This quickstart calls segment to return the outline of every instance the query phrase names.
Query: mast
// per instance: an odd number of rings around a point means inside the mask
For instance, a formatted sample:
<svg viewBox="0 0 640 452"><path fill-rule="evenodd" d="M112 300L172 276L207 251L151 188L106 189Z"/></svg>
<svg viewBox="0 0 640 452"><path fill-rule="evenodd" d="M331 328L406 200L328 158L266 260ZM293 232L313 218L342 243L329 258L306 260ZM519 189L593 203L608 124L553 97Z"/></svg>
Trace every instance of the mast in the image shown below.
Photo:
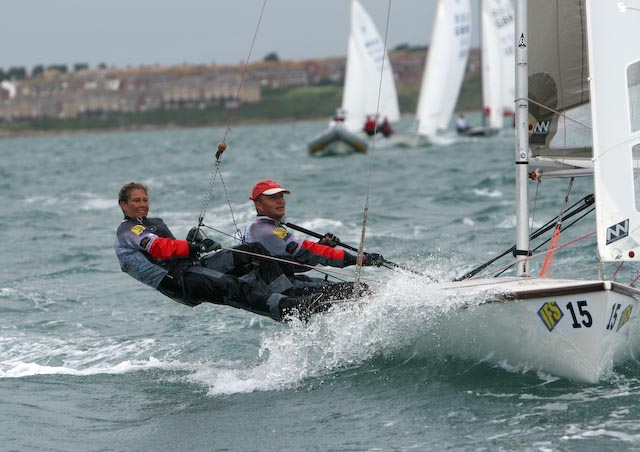
<svg viewBox="0 0 640 452"><path fill-rule="evenodd" d="M482 97L482 126L487 127L486 102L487 97L485 90L486 90L485 85L486 81L484 79L487 75L485 72L484 65L486 64L487 58L486 43L484 42L484 38L483 34L484 30L483 23L485 11L485 0L479 0L479 13L480 19L478 22L479 35L480 39L481 63L481 69Z"/></svg>
<svg viewBox="0 0 640 452"><path fill-rule="evenodd" d="M515 21L516 55L515 61L516 67L516 99L515 103L516 125L516 138L515 155L516 177L516 247L514 254L517 261L517 276L528 276L528 257L530 253L528 218L529 218L528 199L528 139L529 135L528 126L528 59L527 0L517 0Z"/></svg>

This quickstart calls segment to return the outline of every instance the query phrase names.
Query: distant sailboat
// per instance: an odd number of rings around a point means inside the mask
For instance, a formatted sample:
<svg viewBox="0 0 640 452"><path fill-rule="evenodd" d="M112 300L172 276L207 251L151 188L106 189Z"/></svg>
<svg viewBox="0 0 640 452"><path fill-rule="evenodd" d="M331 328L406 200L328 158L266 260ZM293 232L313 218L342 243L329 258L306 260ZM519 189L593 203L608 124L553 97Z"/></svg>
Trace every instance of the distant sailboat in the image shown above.
<svg viewBox="0 0 640 452"><path fill-rule="evenodd" d="M482 58L483 64L482 89L484 101L484 109L488 119L487 123L488 127L500 129L503 125L505 113L513 115L516 90L516 76L513 61L515 57L514 47L515 41L515 27L513 6L510 0L482 0L482 7Z"/></svg>
<svg viewBox="0 0 640 452"><path fill-rule="evenodd" d="M398 121L400 116L397 94L392 67L384 48L384 42L369 15L358 0L352 0L351 13L351 31L349 39L345 80L342 104L342 109L345 113L345 127L351 131L360 131L365 123L367 116L378 113L381 118L385 117L392 123ZM378 107L378 93L380 89L380 99ZM380 81L382 73L382 84Z"/></svg>
<svg viewBox="0 0 640 452"><path fill-rule="evenodd" d="M471 37L471 10L469 0L439 0L435 20L435 24L429 48L428 58L425 65L416 114L418 140L422 142L433 142L438 132L448 130L461 87L468 59Z"/></svg>
<svg viewBox="0 0 640 452"><path fill-rule="evenodd" d="M366 152L367 142L361 132L368 116L377 114L381 119L385 118L392 123L398 121L400 117L399 107L392 67L385 50L384 43L371 18L358 0L351 0L351 21L342 104L341 110L336 116L342 115L342 118L334 118L343 124L329 129L311 140L308 147L311 154L320 153L338 154L353 152Z"/></svg>
<svg viewBox="0 0 640 452"><path fill-rule="evenodd" d="M505 114L513 114L515 94L514 39L515 28L514 15L514 10L511 0L481 0L481 43L483 111L483 126L470 128L461 133L470 136L483 136L495 134L503 127Z"/></svg>

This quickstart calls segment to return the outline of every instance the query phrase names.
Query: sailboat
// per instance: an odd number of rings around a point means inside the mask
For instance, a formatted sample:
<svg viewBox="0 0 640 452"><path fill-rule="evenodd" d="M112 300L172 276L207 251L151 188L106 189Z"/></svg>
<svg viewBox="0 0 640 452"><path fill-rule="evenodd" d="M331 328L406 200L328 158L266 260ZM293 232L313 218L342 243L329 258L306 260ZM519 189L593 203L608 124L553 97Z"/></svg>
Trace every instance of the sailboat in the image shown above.
<svg viewBox="0 0 640 452"><path fill-rule="evenodd" d="M471 37L471 10L469 0L439 0L436 13L435 24L430 43L428 57L425 64L416 113L416 133L419 143L427 144L433 142L436 138L438 133L449 129L451 120L461 87L468 59Z"/></svg>
<svg viewBox="0 0 640 452"><path fill-rule="evenodd" d="M460 133L467 136L488 136L496 134L503 127L505 114L513 114L513 100L515 96L514 39L514 10L511 0L481 0L481 71L483 106L483 125L466 129Z"/></svg>
<svg viewBox="0 0 640 452"><path fill-rule="evenodd" d="M482 300L461 311L451 321L468 325L465 338L454 338L467 344L458 353L492 362L591 383L609 376L615 366L631 358L640 341L640 291L633 286L633 275L626 284L613 279L620 278L619 265L640 260L640 212L638 206L638 186L634 178L640 152L640 47L620 44L639 42L640 0L618 2L583 0L518 0L516 15L516 202L516 244L508 252L515 257L516 276L479 278L478 271L490 265L491 261L453 282L436 285L434 289L446 297ZM558 247L561 221L568 213L560 214L554 228L555 232L539 276L531 276L531 239L529 230L528 179L585 176L594 177L594 196L584 198L584 203L595 206L598 265L590 279L566 279L550 277L549 259Z"/></svg>
<svg viewBox="0 0 640 452"><path fill-rule="evenodd" d="M362 5L359 0L352 0L350 30L342 104L328 130L313 138L308 144L310 154L342 154L356 152L366 152L369 143L365 135L360 133L368 116L377 114L381 119L385 118L392 123L398 121L400 117L399 107L392 67L385 49L384 42L371 18Z"/></svg>

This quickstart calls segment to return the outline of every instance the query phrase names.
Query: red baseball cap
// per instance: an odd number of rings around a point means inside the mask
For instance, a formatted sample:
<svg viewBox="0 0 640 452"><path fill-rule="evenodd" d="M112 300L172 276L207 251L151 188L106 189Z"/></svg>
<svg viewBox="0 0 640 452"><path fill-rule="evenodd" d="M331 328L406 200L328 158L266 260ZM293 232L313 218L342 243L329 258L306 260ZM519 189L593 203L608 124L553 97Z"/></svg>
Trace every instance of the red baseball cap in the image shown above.
<svg viewBox="0 0 640 452"><path fill-rule="evenodd" d="M268 196L276 194L282 192L289 194L290 192L289 190L282 188L280 184L274 180L261 180L255 184L253 188L252 193L249 199L255 201L259 196L263 194Z"/></svg>

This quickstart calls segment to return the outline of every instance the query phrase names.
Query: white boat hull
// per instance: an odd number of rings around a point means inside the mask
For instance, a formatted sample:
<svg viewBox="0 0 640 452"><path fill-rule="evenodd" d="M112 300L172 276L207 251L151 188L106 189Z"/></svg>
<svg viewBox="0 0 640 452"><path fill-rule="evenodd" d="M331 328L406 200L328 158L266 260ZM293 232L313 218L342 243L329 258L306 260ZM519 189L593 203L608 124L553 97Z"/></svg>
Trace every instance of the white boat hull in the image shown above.
<svg viewBox="0 0 640 452"><path fill-rule="evenodd" d="M584 382L595 383L610 373L615 365L628 360L638 345L640 332L640 291L619 284L606 281L589 281L524 278L495 278L439 284L436 289L446 296L477 301L466 304L464 308L445 318L439 325L437 334L446 337L447 332L455 331L455 337L448 338L460 357L481 360L527 370L534 370Z"/></svg>

